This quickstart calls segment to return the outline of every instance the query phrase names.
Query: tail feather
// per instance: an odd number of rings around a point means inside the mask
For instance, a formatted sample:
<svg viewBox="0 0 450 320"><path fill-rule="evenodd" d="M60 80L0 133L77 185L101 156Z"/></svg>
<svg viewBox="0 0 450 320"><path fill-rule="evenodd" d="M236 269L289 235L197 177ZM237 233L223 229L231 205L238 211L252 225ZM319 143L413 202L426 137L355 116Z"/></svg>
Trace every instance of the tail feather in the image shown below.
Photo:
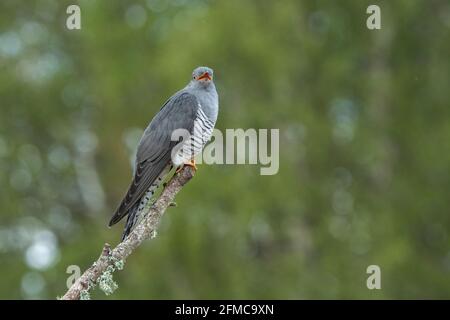
<svg viewBox="0 0 450 320"><path fill-rule="evenodd" d="M108 224L108 227L110 227L117 223L118 222L126 215L128 211L126 212L121 212L118 208L111 219Z"/></svg>
<svg viewBox="0 0 450 320"><path fill-rule="evenodd" d="M158 186L158 184L154 184L146 193L129 211L129 212L126 224L123 232L121 241L123 241L134 228L136 224L140 221L141 215L145 208L153 196L155 191Z"/></svg>
<svg viewBox="0 0 450 320"><path fill-rule="evenodd" d="M125 239L135 226L140 220L141 214L153 196L155 192L161 181L159 177L152 185L143 197L130 209L125 227L123 233L121 241L125 240Z"/></svg>
<svg viewBox="0 0 450 320"><path fill-rule="evenodd" d="M123 232L121 241L124 241L131 232L135 226L140 220L141 214L146 206L153 196L156 190L162 182L164 177L172 170L172 166L168 165L155 180L145 194L128 210L124 210L122 204L120 205L111 219L109 223L109 227L115 224L128 214L126 225Z"/></svg>
<svg viewBox="0 0 450 320"><path fill-rule="evenodd" d="M139 207L139 202L131 208L127 220L121 239L121 241L124 241L125 239L131 232L133 228L137 222L139 218L140 212L138 211Z"/></svg>

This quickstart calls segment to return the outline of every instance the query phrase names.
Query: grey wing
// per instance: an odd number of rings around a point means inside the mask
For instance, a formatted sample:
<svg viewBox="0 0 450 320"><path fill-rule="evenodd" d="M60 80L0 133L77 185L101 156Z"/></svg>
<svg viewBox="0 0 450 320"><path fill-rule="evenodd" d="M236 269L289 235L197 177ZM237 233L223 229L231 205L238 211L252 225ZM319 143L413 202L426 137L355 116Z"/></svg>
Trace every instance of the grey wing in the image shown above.
<svg viewBox="0 0 450 320"><path fill-rule="evenodd" d="M137 203L168 164L170 163L172 150L180 141L171 141L172 132L177 129L185 129L192 132L198 107L198 102L195 96L187 92L181 91L169 99L153 119L145 131L143 136L139 144L136 159L136 166L133 180L125 196L109 223L110 227L119 221L128 214L129 210Z"/></svg>

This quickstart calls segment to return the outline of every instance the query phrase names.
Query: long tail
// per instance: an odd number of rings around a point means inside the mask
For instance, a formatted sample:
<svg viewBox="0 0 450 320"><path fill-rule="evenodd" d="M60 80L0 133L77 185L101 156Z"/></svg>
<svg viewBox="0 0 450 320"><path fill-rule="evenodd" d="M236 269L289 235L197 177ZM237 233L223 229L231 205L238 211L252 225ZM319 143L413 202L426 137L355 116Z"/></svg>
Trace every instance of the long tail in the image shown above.
<svg viewBox="0 0 450 320"><path fill-rule="evenodd" d="M139 218L140 214L141 213L138 213L139 202L133 206L130 210L129 214L128 215L126 224L122 234L121 241L122 243L128 235L136 224Z"/></svg>
<svg viewBox="0 0 450 320"><path fill-rule="evenodd" d="M127 220L122 236L121 241L124 241L134 228L141 218L141 215L147 205L152 198L155 192L160 185L167 174L172 170L172 165L168 165L158 177L152 184L148 190L144 195L129 211Z"/></svg>
<svg viewBox="0 0 450 320"><path fill-rule="evenodd" d="M122 236L121 241L124 241L128 234L133 230L135 226L140 220L142 212L149 202L153 196L161 181L162 180L156 180L149 189L139 202L136 203L130 210L128 215L127 220Z"/></svg>

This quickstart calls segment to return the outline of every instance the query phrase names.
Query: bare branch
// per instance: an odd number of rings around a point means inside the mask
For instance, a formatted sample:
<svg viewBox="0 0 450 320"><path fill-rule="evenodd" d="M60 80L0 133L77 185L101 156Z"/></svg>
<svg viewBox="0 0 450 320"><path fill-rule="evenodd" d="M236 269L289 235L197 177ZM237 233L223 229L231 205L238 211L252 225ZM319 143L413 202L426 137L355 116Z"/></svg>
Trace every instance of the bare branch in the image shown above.
<svg viewBox="0 0 450 320"><path fill-rule="evenodd" d="M195 172L193 168L186 166L179 173L174 175L167 184L157 201L151 206L145 218L136 227L125 240L119 244L112 250L109 244L105 244L101 254L97 261L81 275L61 299L64 300L79 300L82 292L83 291L87 293L109 267L115 267L118 261L124 261L144 240L152 238L156 231L161 218L168 206L173 206L173 201L176 195L187 182L194 176Z"/></svg>

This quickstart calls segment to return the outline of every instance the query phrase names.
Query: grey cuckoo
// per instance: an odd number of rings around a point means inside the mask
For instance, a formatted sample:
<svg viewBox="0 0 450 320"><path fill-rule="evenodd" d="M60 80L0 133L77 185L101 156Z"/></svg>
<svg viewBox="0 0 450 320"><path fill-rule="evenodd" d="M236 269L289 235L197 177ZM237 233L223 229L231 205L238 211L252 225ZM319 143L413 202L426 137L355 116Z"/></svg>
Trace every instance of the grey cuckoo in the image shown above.
<svg viewBox="0 0 450 320"><path fill-rule="evenodd" d="M122 241L127 237L141 217L141 213L147 205L155 191L173 167L182 168L185 164L195 168L194 156L199 153L210 139L218 114L218 95L213 80L213 70L207 67L198 67L193 71L192 79L186 87L176 93L166 101L146 129L138 145L133 180L126 194L109 223L109 227L115 224L128 214L128 217L122 237ZM176 131L184 134L173 136Z"/></svg>

